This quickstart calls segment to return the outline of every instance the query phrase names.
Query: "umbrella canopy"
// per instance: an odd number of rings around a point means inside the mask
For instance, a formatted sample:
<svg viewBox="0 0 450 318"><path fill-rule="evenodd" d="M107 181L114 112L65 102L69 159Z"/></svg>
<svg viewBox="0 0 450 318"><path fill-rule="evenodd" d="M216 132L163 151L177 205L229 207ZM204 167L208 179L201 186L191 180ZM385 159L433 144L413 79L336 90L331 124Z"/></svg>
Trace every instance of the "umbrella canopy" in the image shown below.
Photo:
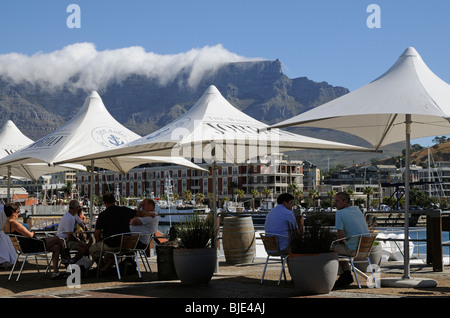
<svg viewBox="0 0 450 318"><path fill-rule="evenodd" d="M11 120L8 120L5 124L0 131L0 158L5 157L16 151L29 145L34 141L23 134Z"/></svg>
<svg viewBox="0 0 450 318"><path fill-rule="evenodd" d="M95 160L94 165L105 169L123 173L127 172L133 168L139 165L149 163L169 163L207 172L209 171L201 167L184 158L179 157L157 156L139 156L122 156L106 158L99 159Z"/></svg>
<svg viewBox="0 0 450 318"><path fill-rule="evenodd" d="M46 173L60 171L51 168L56 164L67 167L67 163L63 164L61 162L81 155L85 155L116 148L141 137L123 126L110 115L97 92L93 91L86 99L83 106L76 116L59 129L35 142L30 141L27 145L23 145L20 150L10 154L0 160L0 167L12 166L10 167L24 170L20 165L34 163L27 168L28 172L33 167L46 167ZM166 158L162 157L152 158L141 156L135 158L132 164L128 158L122 164L118 161L112 162L106 159L104 163L96 162L96 166L124 173L136 165L152 162L169 162L203 170L203 169L182 158ZM83 162L84 165L90 166L91 162Z"/></svg>
<svg viewBox="0 0 450 318"><path fill-rule="evenodd" d="M80 111L69 121L57 130L26 147L0 160L0 165L17 162L24 163L37 163L42 162L52 165L56 162L91 153L103 150L112 149L141 137L123 126L114 119L106 109L100 97L97 92L92 92L86 99Z"/></svg>
<svg viewBox="0 0 450 318"><path fill-rule="evenodd" d="M414 48L408 47L389 70L372 82L350 93L333 100L311 110L271 126L271 128L277 128L299 126L305 126L327 128L343 131L356 135L370 142L376 149L389 144L405 140L405 114L411 114L411 139L424 137L450 134L450 86L434 74L427 66Z"/></svg>
<svg viewBox="0 0 450 318"><path fill-rule="evenodd" d="M36 163L34 164L26 164L4 166L0 166L0 175L11 175L15 177L20 177L36 181L41 175L52 173L69 170L86 170L83 166L76 164L66 164L59 166L49 166L43 163ZM0 158L4 158L21 149L33 143L34 141L24 135L11 120L8 120L0 131Z"/></svg>
<svg viewBox="0 0 450 318"><path fill-rule="evenodd" d="M354 91L297 116L274 125L270 128L276 128L292 126L303 126L329 128L350 133L369 141L377 149L385 145L406 140L405 150L406 154L405 175L410 176L409 170L410 162L409 156L410 146L410 139L431 136L450 134L450 86L434 74L427 66L414 48L408 47L388 71L372 82ZM405 246L409 247L409 177L405 182ZM409 253L404 253L404 278L409 278Z"/></svg>

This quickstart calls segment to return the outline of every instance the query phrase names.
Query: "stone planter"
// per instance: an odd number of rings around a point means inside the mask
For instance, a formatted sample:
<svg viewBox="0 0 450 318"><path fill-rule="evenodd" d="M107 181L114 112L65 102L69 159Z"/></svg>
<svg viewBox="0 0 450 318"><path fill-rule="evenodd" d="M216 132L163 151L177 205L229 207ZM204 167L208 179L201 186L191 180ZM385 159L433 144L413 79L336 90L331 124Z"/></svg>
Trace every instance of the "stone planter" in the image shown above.
<svg viewBox="0 0 450 318"><path fill-rule="evenodd" d="M323 253L321 254L290 254L288 258L288 265L289 271L294 283L295 289L304 295L323 294L329 293L333 287L337 277L339 266L338 257L336 253Z"/></svg>
<svg viewBox="0 0 450 318"><path fill-rule="evenodd" d="M215 269L217 261L217 250L214 248L200 248L196 249L173 249L173 260L176 272L182 284L193 285L208 284L211 279Z"/></svg>

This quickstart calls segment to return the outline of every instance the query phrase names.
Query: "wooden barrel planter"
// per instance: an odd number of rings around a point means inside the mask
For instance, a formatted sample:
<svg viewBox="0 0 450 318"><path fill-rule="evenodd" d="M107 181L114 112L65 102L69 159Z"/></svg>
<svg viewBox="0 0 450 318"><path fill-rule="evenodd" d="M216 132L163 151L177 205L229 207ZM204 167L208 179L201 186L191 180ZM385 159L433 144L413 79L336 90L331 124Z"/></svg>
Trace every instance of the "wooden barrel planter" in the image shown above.
<svg viewBox="0 0 450 318"><path fill-rule="evenodd" d="M226 263L233 264L240 264L253 262L256 252L256 244L255 233L252 218L251 216L233 216L231 217L225 217L223 222L222 241Z"/></svg>

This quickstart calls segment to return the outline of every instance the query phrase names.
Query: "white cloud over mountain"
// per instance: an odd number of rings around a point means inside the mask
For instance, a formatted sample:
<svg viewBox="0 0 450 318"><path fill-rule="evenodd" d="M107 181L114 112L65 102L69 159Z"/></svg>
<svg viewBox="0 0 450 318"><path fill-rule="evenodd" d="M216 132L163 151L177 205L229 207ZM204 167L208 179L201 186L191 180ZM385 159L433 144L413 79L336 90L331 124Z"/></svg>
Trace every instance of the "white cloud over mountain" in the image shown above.
<svg viewBox="0 0 450 318"><path fill-rule="evenodd" d="M199 48L195 48L183 53L167 55L162 55L151 52L146 52L144 48L137 46L111 50L98 51L93 43L76 43L65 47L59 50L48 53L39 52L30 56L18 53L0 54L0 75L16 83L26 82L43 85L49 88L60 88L66 84L70 83L69 87L90 90L100 90L113 82L119 83L131 74L143 75L159 80L161 84L167 84L174 80L180 72L188 72L188 85L195 86L201 78L209 73L213 72L226 63L264 60L260 58L248 58L240 56L225 49L221 44Z"/></svg>

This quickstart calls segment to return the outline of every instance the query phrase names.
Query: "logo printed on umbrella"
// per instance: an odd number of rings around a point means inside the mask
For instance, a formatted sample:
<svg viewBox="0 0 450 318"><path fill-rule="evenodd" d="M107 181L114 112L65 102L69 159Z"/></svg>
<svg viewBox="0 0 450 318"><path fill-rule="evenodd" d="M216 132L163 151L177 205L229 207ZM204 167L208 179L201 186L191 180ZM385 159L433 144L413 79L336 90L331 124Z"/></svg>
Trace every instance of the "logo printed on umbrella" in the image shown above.
<svg viewBox="0 0 450 318"><path fill-rule="evenodd" d="M109 138L108 136L109 143L115 146L119 146L124 144L124 142L119 138L121 137L111 134L110 134Z"/></svg>
<svg viewBox="0 0 450 318"><path fill-rule="evenodd" d="M131 141L132 139L126 132L110 127L96 127L92 132L92 136L94 141L105 148L110 149L123 145Z"/></svg>
<svg viewBox="0 0 450 318"><path fill-rule="evenodd" d="M193 127L198 127L191 131L182 126L172 130L171 131L170 141L183 141L172 148L171 156L176 157L193 158L195 163L199 163L203 162L210 163L214 161L220 162L235 163L245 162L255 160L259 157L267 156L273 153L279 153L280 136L285 133L279 133L278 129L260 132L258 126L221 123L209 123L203 124L201 120L194 120ZM291 134L287 133L288 137Z"/></svg>
<svg viewBox="0 0 450 318"><path fill-rule="evenodd" d="M190 117L186 117L181 119L180 119L171 124L170 124L166 127L164 127L154 133L151 134L146 137L147 142L148 141L153 140L167 136L170 134L174 134L172 132L177 129L184 127L188 127L189 123L191 122L191 118Z"/></svg>

